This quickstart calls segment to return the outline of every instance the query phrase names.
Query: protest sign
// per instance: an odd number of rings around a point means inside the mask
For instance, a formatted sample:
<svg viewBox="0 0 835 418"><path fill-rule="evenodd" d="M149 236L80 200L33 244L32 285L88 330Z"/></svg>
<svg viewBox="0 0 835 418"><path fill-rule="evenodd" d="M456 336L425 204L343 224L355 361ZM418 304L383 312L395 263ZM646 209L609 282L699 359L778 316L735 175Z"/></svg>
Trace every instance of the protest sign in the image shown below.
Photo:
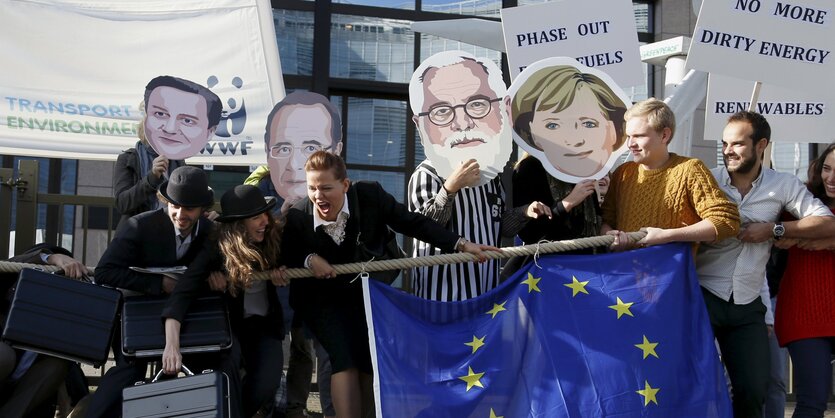
<svg viewBox="0 0 835 418"><path fill-rule="evenodd" d="M788 2L781 0L715 0L703 2L690 48L686 68L721 74L820 93L821 89L833 91L832 83L822 82L835 72L835 57L831 53L835 47L835 32L832 22L835 4L828 0L792 0Z"/></svg>
<svg viewBox="0 0 835 418"><path fill-rule="evenodd" d="M502 9L502 22L511 76L513 80L527 66L542 59L561 56L574 58L581 64L606 72L622 87L642 85L646 82L642 69L632 2L621 0L560 0L542 4Z"/></svg>
<svg viewBox="0 0 835 418"><path fill-rule="evenodd" d="M158 75L169 75L190 80L207 87L220 97L224 110L214 135L197 155L187 160L192 164L242 165L264 164L265 159L263 137L267 114L284 93L270 4L267 0L232 0L148 2L142 0L108 1L53 0L35 1L0 0L0 39L0 54L5 58L0 75L0 154L99 160L114 160L121 151L134 146L141 117L140 105L147 82Z"/></svg>
<svg viewBox="0 0 835 418"><path fill-rule="evenodd" d="M771 84L764 84L761 88L759 99L755 105L754 111L762 114L767 118L772 130L771 139L775 142L805 142L828 143L835 140L835 118L832 117L827 105L833 103L832 99L820 93L813 93L775 86ZM748 110L753 82L711 73L709 81L705 118L705 139L721 141L723 131L729 116L739 111Z"/></svg>

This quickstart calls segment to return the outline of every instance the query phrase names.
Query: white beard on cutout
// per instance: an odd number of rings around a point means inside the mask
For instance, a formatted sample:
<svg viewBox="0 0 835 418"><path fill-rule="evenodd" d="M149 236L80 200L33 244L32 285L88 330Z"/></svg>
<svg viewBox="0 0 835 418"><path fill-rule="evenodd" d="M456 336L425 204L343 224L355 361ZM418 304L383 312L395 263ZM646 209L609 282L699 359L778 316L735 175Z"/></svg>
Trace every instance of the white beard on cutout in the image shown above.
<svg viewBox="0 0 835 418"><path fill-rule="evenodd" d="M429 135L423 127L418 130L422 139L426 156L441 178L447 179L461 163L470 159L475 159L480 167L480 180L476 186L481 186L489 182L502 172L512 152L512 132L506 117L503 117L501 131L496 135L490 135L478 129L457 132L447 137L444 145L434 144L428 141ZM477 146L465 147L453 147L452 144L459 143L464 139L482 138L486 142ZM502 103L502 114L504 115L504 104Z"/></svg>

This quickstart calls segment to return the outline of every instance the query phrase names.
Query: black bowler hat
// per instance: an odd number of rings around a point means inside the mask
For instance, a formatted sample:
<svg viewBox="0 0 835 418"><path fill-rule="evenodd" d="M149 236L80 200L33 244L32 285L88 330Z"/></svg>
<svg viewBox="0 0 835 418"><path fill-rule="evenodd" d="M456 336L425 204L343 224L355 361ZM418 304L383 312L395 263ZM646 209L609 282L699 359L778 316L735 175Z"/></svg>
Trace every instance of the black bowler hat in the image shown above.
<svg viewBox="0 0 835 418"><path fill-rule="evenodd" d="M208 186L208 178L205 172L201 169L189 166L181 166L173 171L168 180L162 183L159 189L160 194L171 203L178 206L187 207L206 207L211 206L214 202L212 189Z"/></svg>
<svg viewBox="0 0 835 418"><path fill-rule="evenodd" d="M239 185L223 194L221 198L221 209L222 215L215 220L225 223L247 218L261 214L271 209L275 206L276 202L275 198L271 197L266 199L257 187L250 185Z"/></svg>

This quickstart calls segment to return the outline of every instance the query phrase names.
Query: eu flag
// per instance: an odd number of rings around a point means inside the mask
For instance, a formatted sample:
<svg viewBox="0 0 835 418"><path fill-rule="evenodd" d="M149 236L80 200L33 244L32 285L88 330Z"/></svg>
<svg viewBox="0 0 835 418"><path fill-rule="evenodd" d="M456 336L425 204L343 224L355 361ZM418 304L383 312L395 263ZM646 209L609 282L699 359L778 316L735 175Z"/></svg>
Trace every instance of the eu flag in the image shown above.
<svg viewBox="0 0 835 418"><path fill-rule="evenodd" d="M375 379L374 386L378 417L487 418L550 417L645 417L706 418L733 417L725 380L695 273L691 245L676 244L620 253L591 256L545 256L526 266L509 280L487 294L462 302L433 302L414 297L378 282L365 280L365 301Z"/></svg>

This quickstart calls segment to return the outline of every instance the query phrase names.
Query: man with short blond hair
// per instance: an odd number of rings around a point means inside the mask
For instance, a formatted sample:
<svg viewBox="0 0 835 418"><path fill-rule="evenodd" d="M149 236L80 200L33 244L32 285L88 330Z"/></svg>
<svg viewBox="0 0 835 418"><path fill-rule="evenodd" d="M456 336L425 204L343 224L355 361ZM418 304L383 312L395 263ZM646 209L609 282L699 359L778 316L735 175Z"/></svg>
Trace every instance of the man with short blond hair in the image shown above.
<svg viewBox="0 0 835 418"><path fill-rule="evenodd" d="M611 178L610 186L603 205L603 224L601 231L615 236L614 250L624 250L631 247L625 233L645 229L648 233L637 245L644 246L674 242L709 242L735 236L739 229L739 215L736 205L727 198L704 163L699 160L676 155L667 151L675 130L675 117L671 109L662 101L652 98L636 104L625 113L627 144L634 161L625 163L616 169Z"/></svg>

